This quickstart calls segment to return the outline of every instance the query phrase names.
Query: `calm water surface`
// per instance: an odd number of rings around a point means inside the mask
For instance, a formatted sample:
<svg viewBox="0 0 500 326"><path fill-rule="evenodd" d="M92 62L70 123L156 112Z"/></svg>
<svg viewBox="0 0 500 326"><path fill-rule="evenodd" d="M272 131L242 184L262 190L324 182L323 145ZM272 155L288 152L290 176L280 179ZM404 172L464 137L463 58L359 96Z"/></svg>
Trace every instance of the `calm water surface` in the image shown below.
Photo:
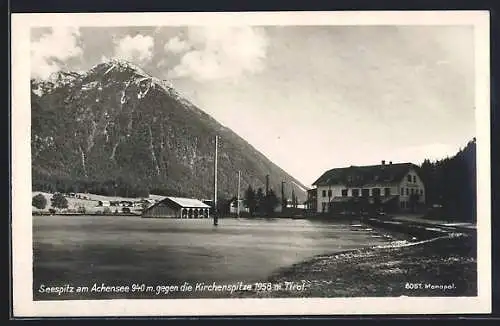
<svg viewBox="0 0 500 326"><path fill-rule="evenodd" d="M213 226L213 220L144 219L137 217L103 216L33 216L34 284L34 290L41 284L90 284L94 282L122 283L128 282L219 281L250 281L263 280L278 269L308 259L315 255L380 244L386 240L367 227L351 226L348 222L342 223L284 219L221 219L218 226Z"/></svg>

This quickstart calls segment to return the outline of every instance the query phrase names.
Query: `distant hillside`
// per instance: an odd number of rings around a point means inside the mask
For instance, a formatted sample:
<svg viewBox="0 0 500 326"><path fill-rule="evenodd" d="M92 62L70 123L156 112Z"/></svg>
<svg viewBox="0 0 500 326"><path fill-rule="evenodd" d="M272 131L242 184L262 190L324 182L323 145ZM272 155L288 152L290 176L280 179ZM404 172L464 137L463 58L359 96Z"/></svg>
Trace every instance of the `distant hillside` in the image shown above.
<svg viewBox="0 0 500 326"><path fill-rule="evenodd" d="M270 174L270 187L280 194L281 181L287 182L287 190L291 191L292 184L296 183L305 188L300 182L289 175L231 130L223 126L207 114L179 95L168 82L152 77L139 68L125 61L114 60L97 65L85 73L61 72L52 76L50 80L31 80L33 190L89 192L107 195L142 196L152 193L166 195L179 195L212 198L213 192L215 135L219 135L218 178L219 196L233 197L237 190L237 171L241 170L241 187L242 191L250 184L254 188L265 187L265 175ZM300 200L305 200L306 194L294 185Z"/></svg>

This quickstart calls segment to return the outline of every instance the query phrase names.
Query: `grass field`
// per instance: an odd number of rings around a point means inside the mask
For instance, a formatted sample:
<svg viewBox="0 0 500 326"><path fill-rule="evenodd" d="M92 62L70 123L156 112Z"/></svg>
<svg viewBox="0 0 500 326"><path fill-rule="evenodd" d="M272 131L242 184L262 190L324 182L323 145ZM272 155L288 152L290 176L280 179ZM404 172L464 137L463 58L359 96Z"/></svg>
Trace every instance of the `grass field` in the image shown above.
<svg viewBox="0 0 500 326"><path fill-rule="evenodd" d="M98 204L99 201L137 201L143 198L134 198L107 196L97 195L95 194L79 193L74 194L86 199L76 198L70 197L66 197L68 204L68 208L65 210L77 210L81 207L85 208L86 213L92 214L104 211L103 210L103 207L99 207ZM47 211L52 208L51 201L53 194L45 192L36 191L32 192L32 196L36 195L41 194L46 198L47 202L47 206L41 210L36 208L32 206L33 212ZM156 200L160 200L164 198L164 196L154 195L150 195L148 199Z"/></svg>

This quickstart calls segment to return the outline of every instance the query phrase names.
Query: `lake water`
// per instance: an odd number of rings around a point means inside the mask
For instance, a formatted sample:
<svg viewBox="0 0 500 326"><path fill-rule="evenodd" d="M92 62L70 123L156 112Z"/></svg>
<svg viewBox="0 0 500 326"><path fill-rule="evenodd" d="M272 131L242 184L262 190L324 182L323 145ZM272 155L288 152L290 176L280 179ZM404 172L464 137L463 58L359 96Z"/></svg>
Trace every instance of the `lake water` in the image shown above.
<svg viewBox="0 0 500 326"><path fill-rule="evenodd" d="M212 281L229 282L244 281L249 282L262 281L279 269L310 258L316 255L381 244L389 240L381 237L368 227L353 226L348 222L341 223L286 219L219 219L219 226L213 226L212 219L187 220L173 219L146 219L128 216L33 216L34 284L35 297L40 284L52 286L68 284L79 285L90 285L95 282L119 285L134 282L158 283L175 282L207 282Z"/></svg>

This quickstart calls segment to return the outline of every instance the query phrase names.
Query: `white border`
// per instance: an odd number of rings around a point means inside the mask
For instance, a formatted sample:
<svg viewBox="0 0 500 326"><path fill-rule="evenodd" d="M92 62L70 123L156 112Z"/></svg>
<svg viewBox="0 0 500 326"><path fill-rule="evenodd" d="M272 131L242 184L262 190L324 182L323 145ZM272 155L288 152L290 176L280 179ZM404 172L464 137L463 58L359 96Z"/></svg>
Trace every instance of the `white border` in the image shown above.
<svg viewBox="0 0 500 326"><path fill-rule="evenodd" d="M13 312L15 317L52 316L129 316L188 315L192 316L215 315L313 315L336 314L416 314L491 313L491 261L490 221L491 217L490 170L490 146L489 11L365 12L346 12L182 13L109 13L87 14L12 14L12 185ZM32 301L32 232L31 207L25 204L31 199L30 107L30 28L40 26L156 26L179 25L205 25L209 24L230 25L246 24L251 25L473 25L475 29L475 79L478 201L478 297L440 298L370 298L352 299L348 298L302 299L174 299L134 300Z"/></svg>

